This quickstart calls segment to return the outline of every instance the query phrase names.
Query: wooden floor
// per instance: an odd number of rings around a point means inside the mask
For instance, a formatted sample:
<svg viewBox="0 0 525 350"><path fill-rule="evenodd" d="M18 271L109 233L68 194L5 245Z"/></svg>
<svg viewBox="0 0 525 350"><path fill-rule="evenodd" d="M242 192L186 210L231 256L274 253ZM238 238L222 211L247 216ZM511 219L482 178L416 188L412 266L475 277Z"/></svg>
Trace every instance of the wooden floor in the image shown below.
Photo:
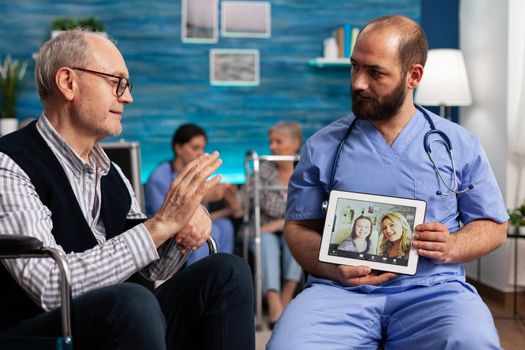
<svg viewBox="0 0 525 350"><path fill-rule="evenodd" d="M520 294L520 303L518 310L518 314L514 316L513 304L510 302L504 304L496 300L489 295L481 295L491 311L498 331L502 347L506 350L521 350L525 349L525 302L521 302L525 297L523 293Z"/></svg>
<svg viewBox="0 0 525 350"><path fill-rule="evenodd" d="M491 290L483 288L477 288L480 294L492 313L499 335L502 348L506 350L521 350L525 349L525 293L520 293L517 306L518 315L514 315L514 306L511 292L504 296L495 294ZM264 350L267 342L272 333L267 329L256 332L257 350Z"/></svg>

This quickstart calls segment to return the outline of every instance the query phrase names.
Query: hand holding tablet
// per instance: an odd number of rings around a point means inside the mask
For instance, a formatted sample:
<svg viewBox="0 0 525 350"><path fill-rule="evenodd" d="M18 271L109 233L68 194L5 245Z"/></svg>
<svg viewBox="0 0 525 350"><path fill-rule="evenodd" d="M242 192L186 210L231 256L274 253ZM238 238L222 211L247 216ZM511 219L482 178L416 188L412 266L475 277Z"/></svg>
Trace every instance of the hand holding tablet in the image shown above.
<svg viewBox="0 0 525 350"><path fill-rule="evenodd" d="M421 200L338 191L331 191L319 257L319 261L352 266L368 266L372 269L412 275L416 272L418 256L417 250L411 247L416 225L423 223L427 204Z"/></svg>

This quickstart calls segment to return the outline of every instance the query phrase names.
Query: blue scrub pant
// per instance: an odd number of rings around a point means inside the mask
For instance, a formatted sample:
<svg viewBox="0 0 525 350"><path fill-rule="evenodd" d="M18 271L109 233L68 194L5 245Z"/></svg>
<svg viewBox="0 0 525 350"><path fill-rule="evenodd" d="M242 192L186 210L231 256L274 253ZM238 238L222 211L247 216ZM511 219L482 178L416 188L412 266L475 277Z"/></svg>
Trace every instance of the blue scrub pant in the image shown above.
<svg viewBox="0 0 525 350"><path fill-rule="evenodd" d="M219 252L233 254L234 232L234 228L232 222L227 218L223 218L212 221L212 236L216 241ZM203 245L192 253L190 255L187 261L187 266L188 266L201 259L209 255L209 249L207 244L203 244Z"/></svg>
<svg viewBox="0 0 525 350"><path fill-rule="evenodd" d="M296 281L300 281L302 269L293 257L285 240L282 234L278 235L274 233L261 233L261 256L262 290L265 295L269 290L273 290L277 292L281 292L281 273L284 280ZM252 240L252 252L254 249L254 240Z"/></svg>
<svg viewBox="0 0 525 350"><path fill-rule="evenodd" d="M455 281L428 286L398 287L384 293L389 288L380 288L381 292L362 293L327 284L313 283L294 299L281 316L266 349L336 350L361 349L376 349L379 342L383 344L384 349L463 349L500 349L499 338L491 314L473 287L465 282Z"/></svg>

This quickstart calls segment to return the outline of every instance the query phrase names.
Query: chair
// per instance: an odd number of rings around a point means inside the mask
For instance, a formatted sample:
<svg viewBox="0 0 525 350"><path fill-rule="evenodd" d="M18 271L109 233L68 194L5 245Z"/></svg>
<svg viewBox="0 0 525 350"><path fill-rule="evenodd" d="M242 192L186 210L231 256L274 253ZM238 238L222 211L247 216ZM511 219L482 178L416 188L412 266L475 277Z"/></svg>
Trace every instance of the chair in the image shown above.
<svg viewBox="0 0 525 350"><path fill-rule="evenodd" d="M8 235L0 234L0 259L28 257L45 258L50 257L56 261L61 277L60 283L61 287L61 302L62 336L54 341L56 345L56 349L73 349L73 343L71 321L71 276L68 264L63 253L55 248L44 247L41 241L33 237L18 235ZM4 343L7 348L13 348L10 344L23 344L15 346L18 350L22 346L29 348L34 343L35 339L16 339L6 339Z"/></svg>
<svg viewBox="0 0 525 350"><path fill-rule="evenodd" d="M261 224L260 191L277 191L286 190L287 186L268 186L264 187L260 185L259 174L259 169L260 161L268 161L272 162L281 161L295 161L299 160L299 155L265 155L259 156L256 151L251 150L246 153L244 167L247 179L251 172L253 175L253 196L247 196L243 204L245 209L243 220L245 226L253 225L253 232L255 233L254 268L256 312L256 330L263 330L262 309L262 297L261 244L261 232L260 228ZM248 246L250 237L249 232L251 231L245 228L243 236L243 254L244 258L248 263ZM253 214L253 221L250 220L250 214ZM253 203L250 203L250 197L253 197ZM251 163L253 167L252 171L250 167Z"/></svg>
<svg viewBox="0 0 525 350"><path fill-rule="evenodd" d="M36 238L28 236L0 234L0 259L17 258L27 257L44 258L50 257L55 260L59 269L61 280L60 279L61 291L61 302L62 336L56 339L52 338L45 338L40 341L36 338L8 337L1 338L0 349L33 349L37 341L44 343L57 349L66 350L73 349L73 342L71 320L71 275L68 263L63 252L54 248L44 247L42 242ZM210 251L210 255L217 253L217 245L214 239L210 236L207 242Z"/></svg>
<svg viewBox="0 0 525 350"><path fill-rule="evenodd" d="M105 142L99 143L112 162L116 163L130 182L135 193L135 196L139 204L143 211L145 210L144 190L141 181L141 157L140 142L126 142L122 139L117 142Z"/></svg>
<svg viewBox="0 0 525 350"><path fill-rule="evenodd" d="M209 255L215 254L219 251L218 250L217 244L215 240L211 235L206 242L208 246L209 250Z"/></svg>

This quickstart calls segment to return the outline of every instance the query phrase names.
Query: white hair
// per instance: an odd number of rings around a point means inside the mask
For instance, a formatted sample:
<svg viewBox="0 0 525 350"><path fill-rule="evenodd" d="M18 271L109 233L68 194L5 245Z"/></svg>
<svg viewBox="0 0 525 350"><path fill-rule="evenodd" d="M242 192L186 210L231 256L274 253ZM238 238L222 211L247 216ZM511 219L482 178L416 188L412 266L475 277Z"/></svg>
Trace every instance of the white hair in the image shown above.
<svg viewBox="0 0 525 350"><path fill-rule="evenodd" d="M80 28L65 31L43 44L39 51L35 67L35 80L41 100L45 103L53 94L56 88L55 77L58 70L63 67L84 67L92 58L86 37L90 32Z"/></svg>
<svg viewBox="0 0 525 350"><path fill-rule="evenodd" d="M302 144L302 131L300 126L298 123L291 121L280 121L272 126L269 131L268 134L270 134L275 131L279 130L284 132L292 139L298 139Z"/></svg>

